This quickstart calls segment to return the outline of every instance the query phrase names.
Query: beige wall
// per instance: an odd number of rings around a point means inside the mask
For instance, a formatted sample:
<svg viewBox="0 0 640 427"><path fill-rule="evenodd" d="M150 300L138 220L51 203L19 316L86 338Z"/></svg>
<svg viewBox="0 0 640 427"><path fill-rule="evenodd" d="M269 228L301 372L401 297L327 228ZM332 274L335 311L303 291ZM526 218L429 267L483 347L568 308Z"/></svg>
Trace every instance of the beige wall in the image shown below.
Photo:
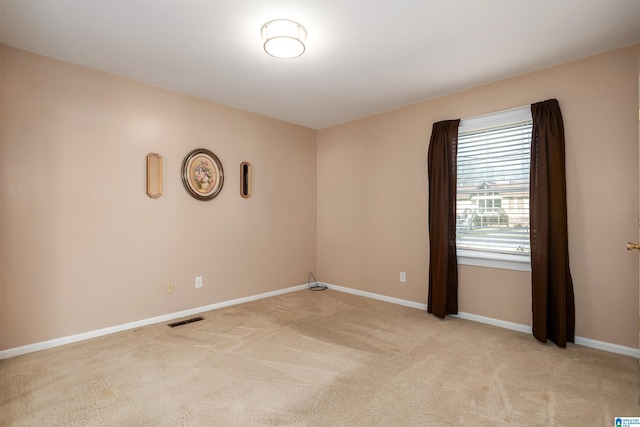
<svg viewBox="0 0 640 427"><path fill-rule="evenodd" d="M3 188L4 175L3 148L4 128L3 124L4 110L0 101L0 322L2 322L2 316L1 314L4 306L3 304L4 276L3 272L4 246L2 243L4 239L3 237L4 223L3 219L4 217L4 212L3 203L4 205ZM3 93L4 91L2 83L3 77L3 50L0 48L0 100L3 99ZM3 350L1 337L2 335L2 327L0 323L0 350Z"/></svg>
<svg viewBox="0 0 640 427"><path fill-rule="evenodd" d="M635 46L496 83L317 132L245 112L20 51L0 45L0 350L93 330L305 283L309 271L317 270L322 281L422 303L426 302L428 249L426 153L433 121L482 114L555 97L559 100L565 119L571 265L575 286L578 336L637 348L638 255L624 251L624 242L637 239L638 183L638 102L639 46ZM530 325L529 273L460 266L460 311ZM225 170L225 186L217 198L209 202L196 201L181 187L180 164L188 151L203 146L220 156ZM156 151L164 157L164 194L159 200L145 196L145 155ZM239 196L239 163L249 160L254 168L254 195L246 201ZM204 275L204 288L194 289L194 276ZM175 281L176 293L165 295L165 284ZM399 283L398 272L407 271L407 283Z"/></svg>
<svg viewBox="0 0 640 427"><path fill-rule="evenodd" d="M638 237L638 99L639 49L638 45L506 80L319 131L318 138L318 273L326 282L422 303L426 302L428 265L427 184L426 158L432 123L440 120L468 117L521 106L551 98L559 99L565 122L570 259L576 299L577 336L637 348L638 286L638 254L625 251L625 242ZM460 311L522 324L531 324L530 273L466 266L460 266ZM407 283L399 283L399 271L407 271Z"/></svg>
<svg viewBox="0 0 640 427"><path fill-rule="evenodd" d="M308 273L316 269L316 131L20 51L0 46L1 71L0 100L0 161L1 181L0 346L1 350L306 283ZM202 147L212 150L222 160L226 181L220 194L213 201L201 202L187 194L180 180L181 161L190 150ZM150 151L162 154L164 161L164 196L151 200L145 193L145 157ZM239 193L239 164L245 160L253 164L253 197L244 200ZM204 288L195 290L194 276L204 276ZM175 293L167 296L164 285L175 281Z"/></svg>

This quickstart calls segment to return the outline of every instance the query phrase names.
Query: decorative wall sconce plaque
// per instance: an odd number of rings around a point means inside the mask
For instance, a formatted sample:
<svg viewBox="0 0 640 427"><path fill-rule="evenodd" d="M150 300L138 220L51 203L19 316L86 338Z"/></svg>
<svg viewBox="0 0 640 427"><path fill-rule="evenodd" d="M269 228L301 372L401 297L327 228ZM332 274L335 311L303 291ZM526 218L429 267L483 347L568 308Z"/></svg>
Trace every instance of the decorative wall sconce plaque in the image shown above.
<svg viewBox="0 0 640 427"><path fill-rule="evenodd" d="M215 154L208 150L200 148L194 150L187 154L182 164L182 181L187 192L197 199L202 200L210 200L217 196L222 188L224 180L223 169L221 162Z"/></svg>
<svg viewBox="0 0 640 427"><path fill-rule="evenodd" d="M149 197L156 198L160 197L162 194L162 181L163 177L162 158L159 154L151 153L147 157L147 186L146 190Z"/></svg>
<svg viewBox="0 0 640 427"><path fill-rule="evenodd" d="M247 162L243 162L240 166L240 193L243 198L249 198L251 195L251 164Z"/></svg>

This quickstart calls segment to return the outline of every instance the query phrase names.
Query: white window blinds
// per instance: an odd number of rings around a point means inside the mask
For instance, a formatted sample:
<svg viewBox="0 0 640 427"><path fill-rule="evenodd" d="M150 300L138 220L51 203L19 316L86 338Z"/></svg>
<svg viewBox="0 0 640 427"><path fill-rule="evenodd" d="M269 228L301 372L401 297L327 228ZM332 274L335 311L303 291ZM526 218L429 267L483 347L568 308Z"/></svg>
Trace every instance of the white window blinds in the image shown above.
<svg viewBox="0 0 640 427"><path fill-rule="evenodd" d="M458 249L485 252L529 256L530 251L529 234L529 181L531 134L532 121L529 106L521 108L470 119L462 120L459 128L457 166L457 193L456 216L457 237L456 242Z"/></svg>

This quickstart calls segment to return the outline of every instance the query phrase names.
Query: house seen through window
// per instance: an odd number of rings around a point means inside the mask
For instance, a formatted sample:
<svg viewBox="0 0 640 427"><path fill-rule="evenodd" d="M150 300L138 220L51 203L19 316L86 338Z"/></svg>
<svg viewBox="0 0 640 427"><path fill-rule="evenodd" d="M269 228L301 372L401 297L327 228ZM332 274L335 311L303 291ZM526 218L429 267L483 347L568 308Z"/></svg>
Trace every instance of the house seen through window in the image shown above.
<svg viewBox="0 0 640 427"><path fill-rule="evenodd" d="M458 138L457 170L456 243L463 264L465 257L504 260L529 263L530 250L529 227L529 177L532 121L529 106L469 119L461 120Z"/></svg>

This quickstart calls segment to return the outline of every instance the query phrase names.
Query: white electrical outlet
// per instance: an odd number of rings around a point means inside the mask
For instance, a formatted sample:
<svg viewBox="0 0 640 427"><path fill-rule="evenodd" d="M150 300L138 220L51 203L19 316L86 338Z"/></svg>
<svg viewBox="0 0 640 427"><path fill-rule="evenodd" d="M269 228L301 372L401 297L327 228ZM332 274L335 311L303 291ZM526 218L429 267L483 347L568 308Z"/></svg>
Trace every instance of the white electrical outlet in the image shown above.
<svg viewBox="0 0 640 427"><path fill-rule="evenodd" d="M202 288L203 283L203 279L202 276L199 276L195 278L195 287L198 288Z"/></svg>
<svg viewBox="0 0 640 427"><path fill-rule="evenodd" d="M400 272L400 282L406 282L406 272Z"/></svg>

